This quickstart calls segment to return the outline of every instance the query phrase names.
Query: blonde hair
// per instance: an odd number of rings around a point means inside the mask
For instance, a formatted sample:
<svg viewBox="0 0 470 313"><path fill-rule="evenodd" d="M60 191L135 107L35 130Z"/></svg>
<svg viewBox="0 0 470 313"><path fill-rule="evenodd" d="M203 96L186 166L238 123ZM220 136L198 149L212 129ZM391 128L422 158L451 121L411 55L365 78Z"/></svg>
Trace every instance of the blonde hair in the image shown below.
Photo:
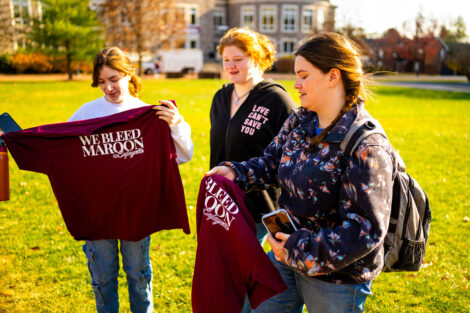
<svg viewBox="0 0 470 313"><path fill-rule="evenodd" d="M232 28L226 32L222 38L221 37L217 50L221 56L225 47L230 46L235 46L244 52L248 56L252 58L257 67L263 72L271 68L274 62L276 51L273 42L266 36L246 28Z"/></svg>
<svg viewBox="0 0 470 313"><path fill-rule="evenodd" d="M117 47L109 47L103 49L96 54L94 61L93 74L91 87L98 87L99 75L103 66L107 66L126 75L129 75L131 78L129 82L129 92L133 97L138 97L140 92L142 88L141 80L134 72L134 68L131 63L129 58L125 55L123 51Z"/></svg>
<svg viewBox="0 0 470 313"><path fill-rule="evenodd" d="M334 121L317 136L311 139L311 146L320 143L340 118L356 104L360 96L365 99L369 92L365 85L365 80L360 57L360 49L354 42L339 34L330 32L325 32L316 35L310 38L305 42L301 46L294 54L296 56L301 56L325 74L329 72L332 68L336 68L341 72L341 76L345 92L345 103L342 109Z"/></svg>

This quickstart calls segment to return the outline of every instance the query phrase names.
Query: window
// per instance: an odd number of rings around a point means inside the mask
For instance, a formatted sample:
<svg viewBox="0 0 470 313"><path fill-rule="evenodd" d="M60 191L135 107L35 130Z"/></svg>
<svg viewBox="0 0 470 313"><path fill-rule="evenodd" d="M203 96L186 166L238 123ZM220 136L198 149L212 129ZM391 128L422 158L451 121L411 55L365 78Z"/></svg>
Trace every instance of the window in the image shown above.
<svg viewBox="0 0 470 313"><path fill-rule="evenodd" d="M221 31L225 30L225 23L226 25L225 18L225 13L224 9L220 8L215 8L213 11L213 19L214 31Z"/></svg>
<svg viewBox="0 0 470 313"><path fill-rule="evenodd" d="M287 54L291 55L294 51L297 41L294 39L282 39L281 42L281 53L283 54Z"/></svg>
<svg viewBox="0 0 470 313"><path fill-rule="evenodd" d="M191 5L182 4L178 4L177 7L177 11L178 17L180 16L184 17L185 22L190 26L198 25L198 11L197 6Z"/></svg>
<svg viewBox="0 0 470 313"><path fill-rule="evenodd" d="M282 8L282 31L287 32L293 32L297 31L297 22L298 10L297 6L290 6L284 5Z"/></svg>
<svg viewBox="0 0 470 313"><path fill-rule="evenodd" d="M302 31L304 32L308 32L312 31L313 27L313 22L314 10L310 8L306 8L308 9L304 9L302 13Z"/></svg>
<svg viewBox="0 0 470 313"><path fill-rule="evenodd" d="M318 10L317 15L317 28L320 30L322 30L324 25L325 20L324 15L324 11L322 10Z"/></svg>
<svg viewBox="0 0 470 313"><path fill-rule="evenodd" d="M261 13L260 24L261 22L260 28L261 32L271 32L271 33L276 31L276 18L277 10L276 6L261 6L261 8L260 15Z"/></svg>
<svg viewBox="0 0 470 313"><path fill-rule="evenodd" d="M444 60L446 56L446 50L445 49L441 49L440 54L441 61L442 60Z"/></svg>
<svg viewBox="0 0 470 313"><path fill-rule="evenodd" d="M197 23L197 9L193 7L194 8L190 8L190 25L196 25Z"/></svg>
<svg viewBox="0 0 470 313"><path fill-rule="evenodd" d="M199 48L199 36L196 34L186 34L186 39L184 43L184 48L187 49L195 49Z"/></svg>
<svg viewBox="0 0 470 313"><path fill-rule="evenodd" d="M254 6L242 6L241 9L241 19L240 23L241 27L246 27L252 29L254 29L255 22L254 20L255 10Z"/></svg>
<svg viewBox="0 0 470 313"><path fill-rule="evenodd" d="M380 48L378 54L379 58L383 58L384 56L384 51L381 49Z"/></svg>
<svg viewBox="0 0 470 313"><path fill-rule="evenodd" d="M29 18L29 10L28 1L26 0L14 0L13 3L15 22L19 24L26 24Z"/></svg>

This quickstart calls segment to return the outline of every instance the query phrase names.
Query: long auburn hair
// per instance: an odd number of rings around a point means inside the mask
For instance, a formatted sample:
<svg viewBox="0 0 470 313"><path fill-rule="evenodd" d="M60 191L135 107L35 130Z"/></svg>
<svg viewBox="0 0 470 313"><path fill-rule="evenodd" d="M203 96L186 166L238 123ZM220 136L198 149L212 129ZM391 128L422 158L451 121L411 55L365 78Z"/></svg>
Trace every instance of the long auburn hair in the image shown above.
<svg viewBox="0 0 470 313"><path fill-rule="evenodd" d="M138 97L142 87L141 81L139 77L135 74L133 66L129 58L125 55L123 51L117 47L109 47L103 49L96 54L94 61L93 73L92 78L92 87L98 87L99 75L103 66L107 66L126 75L129 75L131 78L129 82L129 92L133 97Z"/></svg>
<svg viewBox="0 0 470 313"><path fill-rule="evenodd" d="M364 77L359 49L357 45L346 37L337 33L329 32L324 32L313 36L303 43L294 54L296 56L301 56L321 71L326 74L333 68L338 69L341 73L341 77L345 91L345 102L340 112L330 125L325 128L320 134L310 139L310 147L319 144L345 113L349 111L358 100L359 96L365 98L368 91L364 84Z"/></svg>

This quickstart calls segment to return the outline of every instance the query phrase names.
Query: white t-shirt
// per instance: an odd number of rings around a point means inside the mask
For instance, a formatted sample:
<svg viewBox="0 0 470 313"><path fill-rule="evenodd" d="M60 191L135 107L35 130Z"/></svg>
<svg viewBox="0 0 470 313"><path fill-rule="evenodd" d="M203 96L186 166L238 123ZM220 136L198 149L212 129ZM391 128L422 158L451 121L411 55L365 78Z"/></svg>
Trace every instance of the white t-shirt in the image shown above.
<svg viewBox="0 0 470 313"><path fill-rule="evenodd" d="M132 109L149 105L136 97L130 97L118 105L107 101L104 96L102 97L86 103L79 108L69 119L68 122L88 119L102 117ZM187 162L192 158L194 145L191 139L191 130L189 124L183 120L176 125L169 125L171 136L174 142L177 155L177 162L180 164Z"/></svg>

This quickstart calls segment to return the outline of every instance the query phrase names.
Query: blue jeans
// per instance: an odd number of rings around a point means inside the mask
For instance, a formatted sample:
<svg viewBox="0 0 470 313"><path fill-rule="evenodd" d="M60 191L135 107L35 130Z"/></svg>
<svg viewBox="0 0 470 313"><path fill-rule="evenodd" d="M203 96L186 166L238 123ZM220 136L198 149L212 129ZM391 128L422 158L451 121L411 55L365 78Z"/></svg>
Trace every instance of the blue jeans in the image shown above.
<svg viewBox="0 0 470 313"><path fill-rule="evenodd" d="M257 223L256 226L256 235L257 239L261 246L263 246L266 240L268 231L267 230L263 223ZM241 313L249 313L252 311L250 305L248 296L246 296L244 305Z"/></svg>
<svg viewBox="0 0 470 313"><path fill-rule="evenodd" d="M284 281L288 287L286 291L271 298L262 303L253 313L301 313L305 303L308 313L330 313L363 312L366 299L368 295L371 295L371 282L360 284L335 284L326 282L297 273L287 266L276 260L272 251L267 254L280 273Z"/></svg>
<svg viewBox="0 0 470 313"><path fill-rule="evenodd" d="M88 260L88 266L91 277L91 283L95 296L97 312L119 312L118 280L119 264L119 257L118 240L112 239L106 240L86 241L83 246L83 250ZM132 312L153 312L152 285L152 269L149 256L150 236L135 242L130 241L120 240L120 250L122 255L123 267L127 277L130 306Z"/></svg>

